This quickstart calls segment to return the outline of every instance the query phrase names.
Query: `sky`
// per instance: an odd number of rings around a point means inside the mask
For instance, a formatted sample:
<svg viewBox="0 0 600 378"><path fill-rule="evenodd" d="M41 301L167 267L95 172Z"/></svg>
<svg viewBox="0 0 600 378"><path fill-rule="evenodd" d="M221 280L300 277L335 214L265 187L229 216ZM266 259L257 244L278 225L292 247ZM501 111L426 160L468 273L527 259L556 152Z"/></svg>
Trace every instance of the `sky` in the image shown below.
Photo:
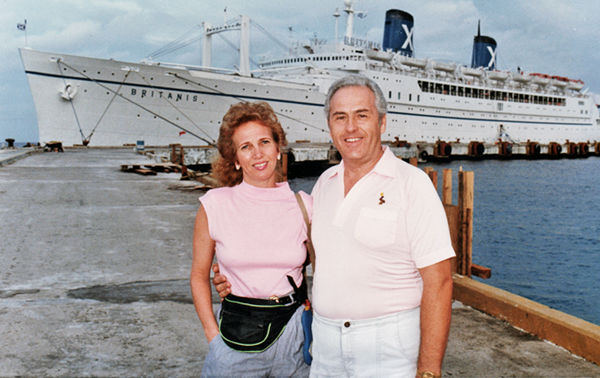
<svg viewBox="0 0 600 378"><path fill-rule="evenodd" d="M204 21L216 26L243 13L286 46L292 41L305 41L315 37L333 42L336 34L335 11L339 7L338 36L344 35L346 19L343 0L305 0L301 1L237 0L0 0L0 78L0 144L8 137L20 142L38 142L37 118L32 98L20 58L18 48L27 47L43 51L135 62L139 62L169 43L194 30ZM600 1L594 0L409 0L356 0L354 10L367 12L365 17L355 19L354 36L382 43L386 10L397 9L410 13L414 18L414 40L415 56L444 62L471 63L473 37L477 34L477 23L481 21L481 33L495 39L497 43L497 69L516 71L518 67L527 72L536 72L583 80L589 92L600 94L600 76L597 71L600 66ZM154 60L199 65L202 58L201 42L196 41L185 48ZM282 53L283 49L251 27L251 57L256 61L264 54L276 55ZM213 64L232 69L237 59L235 51L222 39L213 38ZM17 25L26 21L26 31L18 30ZM231 35L228 40L237 44L237 36Z"/></svg>

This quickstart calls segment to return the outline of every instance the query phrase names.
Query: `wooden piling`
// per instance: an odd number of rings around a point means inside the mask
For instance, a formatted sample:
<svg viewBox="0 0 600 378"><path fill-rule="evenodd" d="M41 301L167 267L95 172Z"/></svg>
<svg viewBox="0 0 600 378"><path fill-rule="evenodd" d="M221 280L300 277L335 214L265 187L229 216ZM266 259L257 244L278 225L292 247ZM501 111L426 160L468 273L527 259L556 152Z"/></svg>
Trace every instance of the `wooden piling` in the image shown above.
<svg viewBox="0 0 600 378"><path fill-rule="evenodd" d="M471 259L472 255L473 219L472 215L473 207L474 181L474 172L459 171L459 190L458 203L461 231L459 234L460 240L460 251L457 251L457 269L458 273L471 278Z"/></svg>
<svg viewBox="0 0 600 378"><path fill-rule="evenodd" d="M438 185L437 184L437 171L436 171L431 167L424 167L423 170L430 178L436 190L437 190Z"/></svg>
<svg viewBox="0 0 600 378"><path fill-rule="evenodd" d="M438 190L438 175L437 171L433 170L429 173L430 180L431 179L436 191Z"/></svg>
<svg viewBox="0 0 600 378"><path fill-rule="evenodd" d="M452 169L443 169L442 182L442 203L445 205L452 205Z"/></svg>
<svg viewBox="0 0 600 378"><path fill-rule="evenodd" d="M172 144L170 145L171 149L171 160L170 158L171 163L184 166L184 147L180 144Z"/></svg>
<svg viewBox="0 0 600 378"><path fill-rule="evenodd" d="M451 259L452 271L461 275L469 277L475 275L481 278L489 278L491 275L491 269L472 264L473 220L474 173L459 171L458 202L458 206L452 204L452 169L443 169L442 200L448 223L453 248L457 256ZM422 168L429 176L437 191L437 172L431 167Z"/></svg>
<svg viewBox="0 0 600 378"><path fill-rule="evenodd" d="M281 152L281 156L280 160L278 160L276 168L276 181L280 183L280 182L284 182L288 181L288 163L289 157L288 152Z"/></svg>
<svg viewBox="0 0 600 378"><path fill-rule="evenodd" d="M288 180L288 154L287 152L285 153L281 153L281 162L282 174L282 178L283 182L289 181Z"/></svg>

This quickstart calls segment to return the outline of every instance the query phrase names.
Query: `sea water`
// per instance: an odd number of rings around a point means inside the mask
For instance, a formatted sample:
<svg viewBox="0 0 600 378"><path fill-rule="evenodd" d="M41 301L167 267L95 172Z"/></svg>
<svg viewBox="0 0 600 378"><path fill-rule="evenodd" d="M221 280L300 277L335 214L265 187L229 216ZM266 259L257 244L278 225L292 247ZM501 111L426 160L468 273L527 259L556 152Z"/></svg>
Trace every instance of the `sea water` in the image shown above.
<svg viewBox="0 0 600 378"><path fill-rule="evenodd" d="M473 263L492 269L492 277L481 282L513 293L590 322L600 325L600 157L590 157L585 159L452 161L445 163L431 163L419 164L420 168L430 166L437 170L441 189L442 168L453 168L453 203L457 205L458 170L474 171L473 250ZM317 177L304 177L289 180L292 189L310 192Z"/></svg>

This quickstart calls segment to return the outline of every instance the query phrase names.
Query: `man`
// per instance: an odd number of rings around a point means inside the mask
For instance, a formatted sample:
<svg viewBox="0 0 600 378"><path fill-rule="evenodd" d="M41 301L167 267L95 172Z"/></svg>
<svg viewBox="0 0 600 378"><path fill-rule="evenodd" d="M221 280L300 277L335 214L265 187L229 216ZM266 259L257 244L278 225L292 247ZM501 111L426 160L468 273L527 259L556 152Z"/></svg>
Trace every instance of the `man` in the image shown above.
<svg viewBox="0 0 600 378"><path fill-rule="evenodd" d="M440 200L429 179L422 171L396 158L388 148L381 145L381 136L387 128L387 104L377 84L364 76L350 75L335 82L329 90L325 107L331 138L342 157L342 162L323 173L313 188L312 238L318 262L313 284L313 362L311 366L311 377L439 377L447 343L451 317L452 283L450 258L454 256L446 218Z"/></svg>

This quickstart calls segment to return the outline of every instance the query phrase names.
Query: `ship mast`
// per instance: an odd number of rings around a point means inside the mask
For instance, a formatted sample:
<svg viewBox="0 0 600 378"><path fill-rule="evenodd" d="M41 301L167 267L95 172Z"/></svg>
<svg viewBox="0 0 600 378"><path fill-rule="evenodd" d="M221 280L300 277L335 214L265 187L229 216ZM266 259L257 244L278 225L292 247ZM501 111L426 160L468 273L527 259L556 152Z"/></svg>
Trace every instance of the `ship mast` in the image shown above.
<svg viewBox="0 0 600 378"><path fill-rule="evenodd" d="M344 11L348 14L347 21L346 37L349 41L353 36L353 25L354 17L353 0L345 0L344 3L345 7L346 7Z"/></svg>
<svg viewBox="0 0 600 378"><path fill-rule="evenodd" d="M211 67L212 63L212 38L209 30L212 29L212 24L204 21L203 25L204 33L203 54L202 67Z"/></svg>
<svg viewBox="0 0 600 378"><path fill-rule="evenodd" d="M333 17L335 17L335 43L337 46L338 40L338 18L341 16L339 12L339 8L336 8L336 10L334 14L333 13Z"/></svg>

